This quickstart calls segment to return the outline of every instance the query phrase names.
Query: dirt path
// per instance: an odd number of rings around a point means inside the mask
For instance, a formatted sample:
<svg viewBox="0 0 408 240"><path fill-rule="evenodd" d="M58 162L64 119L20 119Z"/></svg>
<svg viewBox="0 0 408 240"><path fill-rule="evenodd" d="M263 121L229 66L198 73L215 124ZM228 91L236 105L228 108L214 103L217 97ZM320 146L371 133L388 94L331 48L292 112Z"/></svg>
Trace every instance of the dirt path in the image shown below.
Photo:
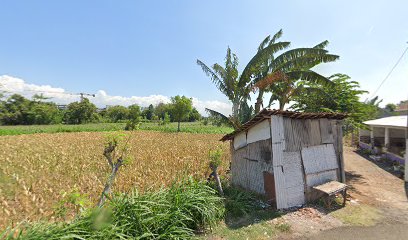
<svg viewBox="0 0 408 240"><path fill-rule="evenodd" d="M365 204L374 207L379 210L381 217L374 226L344 226L328 230L315 234L298 238L299 239L393 239L408 239L408 194L407 186L404 181L396 177L353 151L355 150L346 146L344 150L345 166L347 183L350 187L349 193L355 203Z"/></svg>
<svg viewBox="0 0 408 240"><path fill-rule="evenodd" d="M384 218L382 222L386 222L392 224L397 223L408 224L408 211L407 190L403 180L396 177L395 176L379 167L374 163L354 152L354 149L345 146L344 152L346 176L347 182L351 188L349 192L353 199L357 199L357 200L380 209Z"/></svg>

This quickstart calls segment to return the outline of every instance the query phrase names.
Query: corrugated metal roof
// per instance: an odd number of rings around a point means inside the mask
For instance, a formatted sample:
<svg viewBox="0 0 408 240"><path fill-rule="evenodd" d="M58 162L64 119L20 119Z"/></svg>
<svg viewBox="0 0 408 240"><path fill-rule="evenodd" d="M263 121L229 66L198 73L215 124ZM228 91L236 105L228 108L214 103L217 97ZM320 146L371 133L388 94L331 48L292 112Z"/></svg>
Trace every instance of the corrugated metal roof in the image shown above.
<svg viewBox="0 0 408 240"><path fill-rule="evenodd" d="M393 127L391 126L398 127L406 127L407 125L407 116L405 115L403 116L394 116L388 117L372 120L366 121L362 123L369 125L382 126L388 126Z"/></svg>
<svg viewBox="0 0 408 240"><path fill-rule="evenodd" d="M231 133L224 136L219 140L223 141L230 140L237 134L248 129L254 125L268 118L272 115L281 115L285 117L297 119L317 119L321 118L336 119L340 120L345 118L349 115L342 113L330 113L326 112L318 113L303 112L287 111L266 108L262 110L250 120L243 124L241 128Z"/></svg>

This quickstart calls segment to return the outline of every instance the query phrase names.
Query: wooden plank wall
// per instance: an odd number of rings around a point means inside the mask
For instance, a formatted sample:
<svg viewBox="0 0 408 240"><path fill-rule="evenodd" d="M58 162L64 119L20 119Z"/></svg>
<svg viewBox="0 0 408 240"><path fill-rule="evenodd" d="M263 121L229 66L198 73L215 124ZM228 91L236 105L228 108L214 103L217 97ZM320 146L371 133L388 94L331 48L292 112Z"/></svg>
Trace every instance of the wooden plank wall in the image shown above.
<svg viewBox="0 0 408 240"><path fill-rule="evenodd" d="M285 142L284 128L283 117L278 115L271 115L271 129L272 143L273 161L274 177L275 181L276 199L276 204L278 209L288 208L288 205L285 178L283 172L283 152L285 148L286 143Z"/></svg>

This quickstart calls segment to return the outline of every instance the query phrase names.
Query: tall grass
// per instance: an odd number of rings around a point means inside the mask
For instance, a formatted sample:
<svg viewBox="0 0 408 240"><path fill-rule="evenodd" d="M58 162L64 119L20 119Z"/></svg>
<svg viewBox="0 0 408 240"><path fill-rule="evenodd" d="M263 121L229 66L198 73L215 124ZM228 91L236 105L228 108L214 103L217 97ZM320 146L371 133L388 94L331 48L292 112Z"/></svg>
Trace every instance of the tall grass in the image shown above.
<svg viewBox="0 0 408 240"><path fill-rule="evenodd" d="M14 229L8 229L0 239L19 239L23 240L40 239L189 239L197 232L213 226L224 216L224 208L223 199L217 196L216 191L202 182L189 179L176 183L166 189L162 188L158 191L147 191L142 194L135 190L125 194L115 195L104 209L95 209L88 211L69 223L39 223L22 225Z"/></svg>

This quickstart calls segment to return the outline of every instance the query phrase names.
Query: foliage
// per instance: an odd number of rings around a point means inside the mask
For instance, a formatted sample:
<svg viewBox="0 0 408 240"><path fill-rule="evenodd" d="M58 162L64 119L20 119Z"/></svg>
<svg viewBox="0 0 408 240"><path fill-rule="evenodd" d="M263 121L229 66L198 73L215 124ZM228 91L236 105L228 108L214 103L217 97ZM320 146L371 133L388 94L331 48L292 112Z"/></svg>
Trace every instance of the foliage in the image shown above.
<svg viewBox="0 0 408 240"><path fill-rule="evenodd" d="M45 102L47 103L41 102L36 99L32 101L18 94L12 95L4 101L0 101L0 123L7 125L17 125L22 124L26 125L35 124L43 124L60 123L62 119L61 114L56 105L53 103Z"/></svg>
<svg viewBox="0 0 408 240"><path fill-rule="evenodd" d="M117 122L123 120L129 119L130 117L130 108L127 108L123 106L117 105L115 106L109 106L106 110L106 117L110 119L111 122ZM136 112L132 113L135 114L135 113ZM136 110L138 109L133 109ZM135 108L134 106L133 108Z"/></svg>
<svg viewBox="0 0 408 240"><path fill-rule="evenodd" d="M7 231L8 236L4 236L5 239L59 239L63 238L76 239L189 239L194 236L194 231L201 230L214 225L223 217L224 209L221 198L217 197L214 190L202 182L198 182L191 179L188 179L172 185L169 189L161 189L157 191L147 191L141 195L136 189L129 193L118 195L112 198L108 208L100 210L96 209L83 214L69 223L40 223L22 226ZM13 237L13 232L20 233Z"/></svg>
<svg viewBox="0 0 408 240"><path fill-rule="evenodd" d="M282 53L278 57L273 56L280 51L287 49L290 45L290 42L280 42L276 41L282 36L282 30L279 30L273 37L269 36L261 43L256 54L252 58L245 67L240 75L238 71L238 57L232 53L228 46L226 58L223 66L217 63L209 67L201 61L197 59L197 63L216 86L232 103L232 116L228 117L218 112L211 110L211 116L218 115L223 121L236 129L240 128L241 123L249 120L253 114L259 112L260 108L263 104L263 96L264 92L271 92L272 94L269 105L275 100L279 101L280 109L283 109L286 104L291 101L292 97L300 92L295 87L297 82L300 80L319 83L331 84L330 80L310 69L321 63L334 61L340 58L336 55L330 54L324 49L328 44L327 40L321 43L312 48L298 48L289 50ZM250 92L257 89L260 91L255 105L255 109L248 106L246 101L250 100Z"/></svg>
<svg viewBox="0 0 408 240"><path fill-rule="evenodd" d="M222 162L222 158L223 152L221 148L217 148L213 150L210 150L209 153L209 160L210 166L216 167L220 166Z"/></svg>
<svg viewBox="0 0 408 240"><path fill-rule="evenodd" d="M56 205L54 207L54 215L58 218L63 218L65 221L65 217L69 214L68 213L69 210L73 210L75 214L79 214L83 212L88 208L91 207L91 203L89 200L89 196L85 195L87 194L82 194L76 186L75 188L71 189L67 192L63 191L61 191L62 197L62 199L58 201Z"/></svg>
<svg viewBox="0 0 408 240"><path fill-rule="evenodd" d="M306 92L319 90L315 88L305 88L297 83L301 80L305 82L318 83L322 85L332 85L331 81L325 77L312 70L312 68L322 63L332 62L338 60L339 56L331 54L325 49L329 41L324 41L311 48L297 48L288 50L276 57L272 55L261 64L260 68L260 72L254 77L252 81L254 89L259 91L255 108L256 113L260 111L260 105L263 105L263 96L264 92L270 92L271 95L268 106L270 106L274 101L278 101L279 105L279 109L283 110L286 105L297 95L303 94ZM272 37L268 36L260 45L257 52L274 43L282 36L282 29Z"/></svg>
<svg viewBox="0 0 408 240"><path fill-rule="evenodd" d="M390 103L386 105L385 108L386 110L390 112L394 112L397 107L397 105L392 103Z"/></svg>
<svg viewBox="0 0 408 240"><path fill-rule="evenodd" d="M367 92L360 89L359 83L350 79L350 77L344 74L335 74L328 78L334 83L334 86L321 85L317 83L313 83L299 82L300 85L307 85L314 88L319 88L323 91L317 92L309 92L306 94L297 95L294 99L295 103L290 107L298 111L313 112L333 112L350 113L349 117L346 121L346 128L356 128L361 127L361 123L366 120L374 118L377 116L378 103L376 103L376 100L366 103L360 102L360 96Z"/></svg>
<svg viewBox="0 0 408 240"><path fill-rule="evenodd" d="M196 108L193 107L189 113L188 117L188 121L190 122L193 122L201 120L201 115Z"/></svg>
<svg viewBox="0 0 408 240"><path fill-rule="evenodd" d="M260 209L260 207L256 205L256 196L252 193L227 184L226 183L224 187L225 199L225 206L226 210L227 218L234 218L241 217L255 211Z"/></svg>
<svg viewBox="0 0 408 240"><path fill-rule="evenodd" d="M154 115L155 115L154 112L154 107L151 103L147 108L144 108L141 114L143 117L149 120L152 120Z"/></svg>
<svg viewBox="0 0 408 240"><path fill-rule="evenodd" d="M133 120L139 119L139 116L140 118L142 111L141 113L141 109L139 105L135 104L128 106L129 113L128 114L128 119Z"/></svg>
<svg viewBox="0 0 408 240"><path fill-rule="evenodd" d="M79 102L73 102L69 104L68 103L67 109L64 116L64 121L69 124L79 124L86 123L90 122L95 119L96 110L96 106L92 103L87 98L83 98L83 100Z"/></svg>
<svg viewBox="0 0 408 240"><path fill-rule="evenodd" d="M180 122L187 119L189 115L189 114L192 110L192 101L191 99L184 96L180 96L178 95L176 96L171 98L171 108L170 108L172 119L173 117L174 121L178 122L178 131L180 131Z"/></svg>

